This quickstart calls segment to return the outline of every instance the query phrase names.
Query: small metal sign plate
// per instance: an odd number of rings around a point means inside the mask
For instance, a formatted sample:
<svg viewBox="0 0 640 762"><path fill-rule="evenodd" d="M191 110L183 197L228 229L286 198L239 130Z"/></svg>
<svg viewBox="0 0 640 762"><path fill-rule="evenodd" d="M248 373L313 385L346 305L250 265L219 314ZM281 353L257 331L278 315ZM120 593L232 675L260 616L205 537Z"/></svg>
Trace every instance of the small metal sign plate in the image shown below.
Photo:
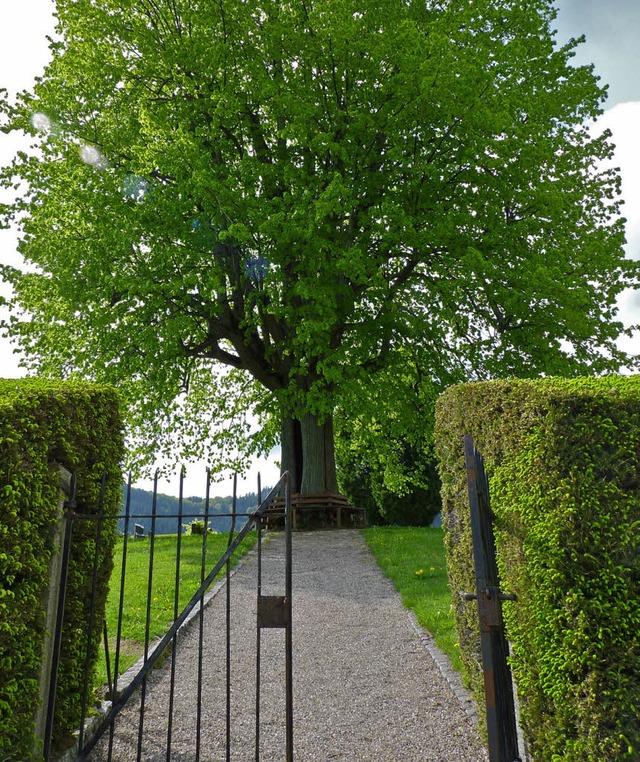
<svg viewBox="0 0 640 762"><path fill-rule="evenodd" d="M288 609L286 596L259 596L257 614L259 628L285 628L288 623Z"/></svg>

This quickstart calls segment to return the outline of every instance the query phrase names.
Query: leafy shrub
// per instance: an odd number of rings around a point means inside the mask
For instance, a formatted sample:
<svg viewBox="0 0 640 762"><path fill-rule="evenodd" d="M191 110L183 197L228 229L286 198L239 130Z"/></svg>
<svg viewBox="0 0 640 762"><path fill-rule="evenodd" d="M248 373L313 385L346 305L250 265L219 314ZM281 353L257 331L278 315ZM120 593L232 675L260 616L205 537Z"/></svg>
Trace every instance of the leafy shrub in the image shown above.
<svg viewBox="0 0 640 762"><path fill-rule="evenodd" d="M512 646L512 665L520 699L524 729L535 761L589 761L639 759L640 753L640 564L638 529L640 519L640 376L593 379L491 382L452 387L438 401L436 435L443 487L443 513L450 580L463 659L478 700L483 703L476 607L458 599L457 592L475 589L462 439L469 432L485 459L497 532L498 557L503 588L518 595L518 603L504 606L506 626Z"/></svg>
<svg viewBox="0 0 640 762"><path fill-rule="evenodd" d="M114 390L77 383L63 383L28 379L19 381L0 380L0 492L3 496L0 505L0 757L28 758L34 743L33 726L34 710L38 702L38 682L44 637L45 617L41 602L49 582L48 573L60 497L59 463L77 475L77 510L88 514L97 512L103 472L105 476L105 515L115 516L119 508L123 444L117 400ZM80 713L78 695L82 689L89 601L95 542L95 522L76 522L68 577L67 598L53 737L60 738L77 725ZM100 558L96 627L92 642L93 657L97 654L103 608L111 569L111 550L115 534L115 521L107 521L111 531L105 531Z"/></svg>
<svg viewBox="0 0 640 762"><path fill-rule="evenodd" d="M428 457L419 457L407 445L404 458L411 463L415 475L419 469L419 483L403 483L399 490L393 490L386 486L384 479L384 473L381 468L352 461L347 462L343 453L339 465L339 483L341 492L347 496L352 504L365 510L368 525L423 526L430 526L435 516L441 511L440 484L435 459Z"/></svg>
<svg viewBox="0 0 640 762"><path fill-rule="evenodd" d="M336 431L335 448L339 488L352 504L365 510L368 525L392 525L429 526L441 509L439 476L433 446L434 407L439 392L443 387L424 376L424 369L409 353L399 352L388 365L371 377L372 383L363 382L342 391L343 405L336 410L334 418Z"/></svg>
<svg viewBox="0 0 640 762"><path fill-rule="evenodd" d="M215 533L213 529L208 526L208 521L206 525L204 520L195 519L188 524L183 525L188 535L199 535L201 536L205 534L205 525L208 533Z"/></svg>

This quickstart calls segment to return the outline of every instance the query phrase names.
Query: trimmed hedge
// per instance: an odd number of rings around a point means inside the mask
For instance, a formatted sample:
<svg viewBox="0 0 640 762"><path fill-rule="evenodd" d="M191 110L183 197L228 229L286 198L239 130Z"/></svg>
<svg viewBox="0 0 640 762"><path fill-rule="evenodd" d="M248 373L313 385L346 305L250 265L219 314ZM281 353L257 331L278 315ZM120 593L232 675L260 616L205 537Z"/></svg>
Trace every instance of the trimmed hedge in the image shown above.
<svg viewBox="0 0 640 762"><path fill-rule="evenodd" d="M77 476L77 511L90 514L98 511L102 474L106 474L105 513L116 517L121 501L121 463L124 445L116 394L113 389L86 384L26 379L22 380L0 380L0 622L0 759L27 760L33 747L33 718L38 699L38 681L46 618L41 604L48 584L48 569L60 496L59 463ZM79 721L89 603L95 544L95 521L75 521L67 591L67 603L58 686L54 739L61 740ZM111 566L111 557L116 521L106 521L101 553L98 604L93 650L96 656Z"/></svg>
<svg viewBox="0 0 640 762"><path fill-rule="evenodd" d="M458 592L475 590L462 436L470 432L483 457L489 478L502 588L518 595L518 603L506 603L503 608L508 636L512 645L512 666L521 706L521 723L535 762L564 761L640 760L640 376L475 383L450 388L437 402L436 447L441 466L443 511L448 567L463 660L479 706L484 707L476 605L461 601Z"/></svg>

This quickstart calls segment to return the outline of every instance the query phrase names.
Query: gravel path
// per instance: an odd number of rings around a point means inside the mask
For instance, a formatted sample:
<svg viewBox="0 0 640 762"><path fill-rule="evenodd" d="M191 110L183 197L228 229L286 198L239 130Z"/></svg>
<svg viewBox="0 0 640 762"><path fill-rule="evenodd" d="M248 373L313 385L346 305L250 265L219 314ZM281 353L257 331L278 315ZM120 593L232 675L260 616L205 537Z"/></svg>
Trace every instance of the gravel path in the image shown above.
<svg viewBox="0 0 640 762"><path fill-rule="evenodd" d="M446 678L446 664L440 665L429 637L418 631L389 581L381 573L359 533L352 530L295 534L293 538L294 740L296 762L327 762L334 759L364 762L487 762L462 688ZM232 578L232 761L255 760L255 661L256 555L251 556ZM203 684L201 761L208 762L225 760L225 668L224 629L226 596L223 589L205 609L205 676ZM284 631L262 630L261 760L272 762L284 759ZM177 661L171 761L195 762L198 630L197 619L180 638ZM154 672L147 687L142 760L148 762L165 761L170 660ZM284 536L275 534L263 547L263 596L284 594ZM140 700L124 710L116 724L113 762L136 760ZM102 742L91 755L92 762L106 760Z"/></svg>

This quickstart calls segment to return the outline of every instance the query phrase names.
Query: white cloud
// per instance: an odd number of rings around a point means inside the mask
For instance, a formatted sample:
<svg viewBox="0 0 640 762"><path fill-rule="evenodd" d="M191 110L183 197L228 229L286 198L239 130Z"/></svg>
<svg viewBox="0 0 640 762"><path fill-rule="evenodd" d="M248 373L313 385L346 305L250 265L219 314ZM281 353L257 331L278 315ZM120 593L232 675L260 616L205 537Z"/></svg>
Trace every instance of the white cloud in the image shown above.
<svg viewBox="0 0 640 762"><path fill-rule="evenodd" d="M627 221L625 226L627 240L626 249L627 257L640 261L640 100L616 105L604 113L598 121L598 125L604 129L609 129L612 134L612 142L616 145L613 164L620 168L622 184L622 195L625 201L622 212ZM620 317L627 326L640 323L640 292L628 290L619 298ZM637 332L633 338L622 338L619 343L620 347L632 354L640 354L640 336Z"/></svg>
<svg viewBox="0 0 640 762"><path fill-rule="evenodd" d="M35 77L41 74L44 67L50 58L47 37L54 35L54 0L4 0L2 11L2 24L0 24L0 69L3 73L2 86L12 94L31 86Z"/></svg>
<svg viewBox="0 0 640 762"><path fill-rule="evenodd" d="M598 125L611 131L612 141L616 145L614 164L620 167L622 179L622 192L625 202L622 213L627 219L626 231L627 235L627 255L634 259L640 259L640 101L618 104L604 113L598 121Z"/></svg>
<svg viewBox="0 0 640 762"><path fill-rule="evenodd" d="M2 22L0 26L0 70L2 74L0 85L7 90L11 99L20 91L32 87L35 77L41 74L50 58L49 44L46 38L54 34L53 0L5 0L2 9ZM12 134L0 133L0 165L4 166L10 163L18 150L27 148L29 142L25 137ZM13 379L24 374L18 367L18 360L7 339L0 339L0 376ZM16 265L21 261L16 251L17 243L15 230L0 230L0 263ZM7 296L7 289L0 283L0 293ZM0 201L9 201L5 192ZM38 125L43 125L42 120L38 120Z"/></svg>

